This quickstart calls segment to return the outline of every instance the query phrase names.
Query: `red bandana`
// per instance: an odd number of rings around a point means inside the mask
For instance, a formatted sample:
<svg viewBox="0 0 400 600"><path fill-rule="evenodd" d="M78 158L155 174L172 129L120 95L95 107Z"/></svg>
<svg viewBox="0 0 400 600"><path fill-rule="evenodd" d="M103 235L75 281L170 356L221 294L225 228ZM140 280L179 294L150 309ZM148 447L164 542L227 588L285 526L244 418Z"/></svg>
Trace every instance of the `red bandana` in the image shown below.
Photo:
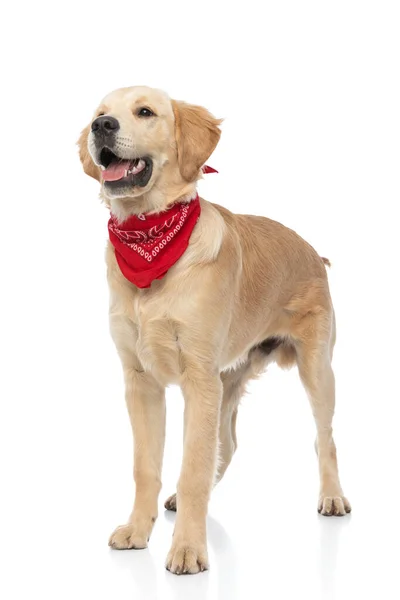
<svg viewBox="0 0 400 600"><path fill-rule="evenodd" d="M120 224L112 213L108 224L109 238L115 249L115 255L122 274L132 283L141 288L148 288L154 279L160 279L165 276L170 267L181 257L188 245L191 234L200 214L200 206L199 197L187 203L176 203L169 209L161 213L148 215L132 216Z"/></svg>

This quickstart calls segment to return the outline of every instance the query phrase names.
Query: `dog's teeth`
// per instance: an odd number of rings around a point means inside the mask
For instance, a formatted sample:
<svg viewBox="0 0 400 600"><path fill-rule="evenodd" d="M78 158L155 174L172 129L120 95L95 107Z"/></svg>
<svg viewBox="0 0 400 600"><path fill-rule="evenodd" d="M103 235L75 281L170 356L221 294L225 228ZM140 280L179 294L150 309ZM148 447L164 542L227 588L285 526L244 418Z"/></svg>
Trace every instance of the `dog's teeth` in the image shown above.
<svg viewBox="0 0 400 600"><path fill-rule="evenodd" d="M103 171L107 169L102 165L100 165L100 169Z"/></svg>
<svg viewBox="0 0 400 600"><path fill-rule="evenodd" d="M134 159L131 163L131 168L126 171L125 172L125 177L128 175L133 175L141 171L145 168L146 164L144 160L137 158L138 159Z"/></svg>

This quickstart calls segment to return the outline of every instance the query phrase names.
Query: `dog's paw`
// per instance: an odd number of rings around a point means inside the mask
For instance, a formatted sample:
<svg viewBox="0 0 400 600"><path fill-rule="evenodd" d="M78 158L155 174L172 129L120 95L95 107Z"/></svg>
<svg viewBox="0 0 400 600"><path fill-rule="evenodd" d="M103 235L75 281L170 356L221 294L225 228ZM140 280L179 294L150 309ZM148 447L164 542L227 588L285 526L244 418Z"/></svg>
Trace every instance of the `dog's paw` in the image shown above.
<svg viewBox="0 0 400 600"><path fill-rule="evenodd" d="M174 540L166 561L166 567L170 572L178 575L183 574L195 574L207 570L209 566L208 563L207 550L205 545L197 546L193 544L175 542Z"/></svg>
<svg viewBox="0 0 400 600"><path fill-rule="evenodd" d="M108 544L112 548L120 550L127 549L143 549L147 547L148 539L150 534L132 523L118 526L111 535Z"/></svg>
<svg viewBox="0 0 400 600"><path fill-rule="evenodd" d="M318 509L319 513L325 516L343 516L347 513L351 513L351 506L348 500L343 496L327 496L321 495L319 500Z"/></svg>
<svg viewBox="0 0 400 600"><path fill-rule="evenodd" d="M176 505L176 494L173 494L165 501L164 506L167 510L171 511L175 511L177 510Z"/></svg>

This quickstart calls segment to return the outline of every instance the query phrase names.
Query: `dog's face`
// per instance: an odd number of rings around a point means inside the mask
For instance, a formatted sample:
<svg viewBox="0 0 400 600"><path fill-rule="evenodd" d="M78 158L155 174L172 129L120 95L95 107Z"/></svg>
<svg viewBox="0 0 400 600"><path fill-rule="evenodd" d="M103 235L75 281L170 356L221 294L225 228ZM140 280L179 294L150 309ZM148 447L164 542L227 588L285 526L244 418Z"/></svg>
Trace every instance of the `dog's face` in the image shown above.
<svg viewBox="0 0 400 600"><path fill-rule="evenodd" d="M95 113L89 126L84 129L79 140L80 156L85 172L101 182L103 195L108 203L116 199L130 201L146 197L148 209L160 209L160 191L170 200L172 195L186 189L199 177L200 169L217 145L220 136L219 121L215 119L203 108L171 100L164 92L146 87L131 87L114 91L103 99Z"/></svg>
<svg viewBox="0 0 400 600"><path fill-rule="evenodd" d="M134 197L142 194L151 188L169 157L171 144L174 134L174 117L171 103L167 95L159 91L142 88L129 88L115 91L104 98L96 112L90 126L87 143L88 150L93 163L99 168L105 195L110 198L117 197Z"/></svg>

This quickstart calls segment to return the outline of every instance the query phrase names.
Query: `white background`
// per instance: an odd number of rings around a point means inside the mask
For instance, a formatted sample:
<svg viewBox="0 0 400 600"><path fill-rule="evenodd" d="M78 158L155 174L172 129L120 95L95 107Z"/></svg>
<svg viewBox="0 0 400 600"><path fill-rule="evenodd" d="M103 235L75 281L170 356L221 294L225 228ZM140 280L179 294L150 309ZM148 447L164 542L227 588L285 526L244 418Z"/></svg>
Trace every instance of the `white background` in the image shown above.
<svg viewBox="0 0 400 600"><path fill-rule="evenodd" d="M97 2L27 2L7 4L8 18L2 25L1 164L1 527L0 572L3 598L80 599L124 598L197 600L292 599L398 598L399 480L399 259L398 224L400 136L399 37L399 4L383 0L237 2ZM317 515L318 476L313 447L314 423L296 371L284 374L274 367L252 386L240 410L238 426L239 449L223 482L215 490L210 504L209 539L211 570L199 576L175 577L162 567L171 539L174 517L163 513L162 502L174 489L179 472L182 432L182 399L176 387L168 391L168 429L160 514L148 551L111 551L106 543L113 528L127 519L133 498L131 433L124 404L121 369L108 332L108 299L104 264L107 212L98 200L98 184L82 174L74 142L103 96L116 87L144 84L165 89L173 97L204 105L225 120L221 142L209 163L221 172L200 184L201 195L232 210L267 215L296 230L333 263L329 278L337 313L338 340L334 362L337 380L335 431L343 487L353 505L353 514L338 520Z"/></svg>

